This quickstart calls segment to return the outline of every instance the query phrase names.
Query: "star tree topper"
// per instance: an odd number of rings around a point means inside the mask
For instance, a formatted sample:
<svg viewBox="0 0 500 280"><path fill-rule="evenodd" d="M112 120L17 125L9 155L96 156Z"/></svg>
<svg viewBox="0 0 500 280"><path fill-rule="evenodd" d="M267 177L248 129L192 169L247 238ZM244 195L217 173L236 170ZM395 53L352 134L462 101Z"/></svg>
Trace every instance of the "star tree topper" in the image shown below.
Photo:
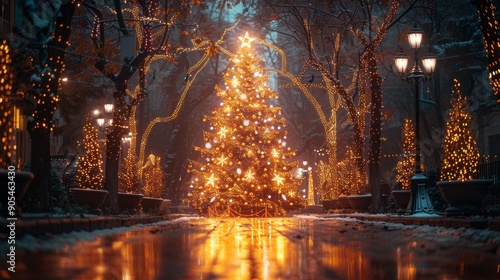
<svg viewBox="0 0 500 280"><path fill-rule="evenodd" d="M250 38L248 32L246 32L244 37L239 36L238 38L242 41L241 48L247 47L250 48L251 46L250 47L251 42L255 40L255 38Z"/></svg>

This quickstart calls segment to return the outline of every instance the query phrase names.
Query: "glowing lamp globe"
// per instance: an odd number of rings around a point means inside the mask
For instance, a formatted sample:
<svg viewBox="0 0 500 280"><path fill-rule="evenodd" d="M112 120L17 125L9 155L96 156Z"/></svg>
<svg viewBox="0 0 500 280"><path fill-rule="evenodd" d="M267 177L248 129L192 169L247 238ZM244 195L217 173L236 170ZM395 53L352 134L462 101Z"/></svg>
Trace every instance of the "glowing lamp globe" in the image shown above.
<svg viewBox="0 0 500 280"><path fill-rule="evenodd" d="M411 29L410 30L407 35L409 44L412 49L416 49L420 48L423 36L423 30L418 27L415 24L414 27Z"/></svg>
<svg viewBox="0 0 500 280"><path fill-rule="evenodd" d="M104 103L105 112L109 114L112 113L114 106L112 103L106 103L105 105Z"/></svg>
<svg viewBox="0 0 500 280"><path fill-rule="evenodd" d="M409 61L409 56L405 55L405 54L400 52L395 56L394 57L395 64L398 72L399 74L403 75L406 73L406 69Z"/></svg>
<svg viewBox="0 0 500 280"><path fill-rule="evenodd" d="M97 123L99 127L103 127L103 126L105 122L105 119L104 118L100 113L97 119Z"/></svg>
<svg viewBox="0 0 500 280"><path fill-rule="evenodd" d="M435 55L429 54L422 58L422 62L425 72L430 75L433 74L433 73L435 69L437 58Z"/></svg>

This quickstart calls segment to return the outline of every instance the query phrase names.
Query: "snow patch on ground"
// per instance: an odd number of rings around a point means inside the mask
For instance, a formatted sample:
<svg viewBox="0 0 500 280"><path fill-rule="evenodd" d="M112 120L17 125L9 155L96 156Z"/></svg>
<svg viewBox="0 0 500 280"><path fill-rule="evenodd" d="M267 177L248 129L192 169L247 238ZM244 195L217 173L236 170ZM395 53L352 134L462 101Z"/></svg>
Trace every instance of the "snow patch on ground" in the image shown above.
<svg viewBox="0 0 500 280"><path fill-rule="evenodd" d="M295 217L302 219L317 220L319 219L324 221L333 220L347 222L368 224L382 228L387 231L396 230L408 230L412 231L414 236L418 238L423 238L455 242L464 241L464 240L479 243L497 246L500 246L500 233L497 231L489 229L457 228L452 228L436 226L422 225L407 225L399 223L386 222L382 221L377 221L361 220L354 217L330 215L296 215ZM437 216L432 215L427 217L433 218ZM358 218L361 215L357 214ZM373 216L373 213L368 215ZM388 216L385 213L384 216Z"/></svg>
<svg viewBox="0 0 500 280"><path fill-rule="evenodd" d="M48 250L55 250L64 249L83 241L93 241L100 237L127 232L142 231L145 227L158 226L172 224L181 224L199 220L204 218L197 216L183 216L174 220L164 221L148 224L139 224L129 227L119 227L108 229L103 229L91 231L77 231L47 236L40 236L26 235L16 239L14 244L10 245L3 241L0 245L0 254L4 255L8 253L10 246L14 245L17 250L25 250L29 252Z"/></svg>

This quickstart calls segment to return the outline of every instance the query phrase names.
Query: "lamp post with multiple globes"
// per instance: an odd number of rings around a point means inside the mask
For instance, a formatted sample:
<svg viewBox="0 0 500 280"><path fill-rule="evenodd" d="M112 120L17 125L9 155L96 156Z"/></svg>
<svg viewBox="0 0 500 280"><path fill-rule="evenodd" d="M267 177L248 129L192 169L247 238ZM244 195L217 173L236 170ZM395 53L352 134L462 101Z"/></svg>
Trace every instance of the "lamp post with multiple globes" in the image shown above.
<svg viewBox="0 0 500 280"><path fill-rule="evenodd" d="M406 68L411 57L399 52L394 58L396 67L402 79L408 82L413 83L414 87L415 105L415 157L415 171L411 181L411 198L406 213L412 215L422 213L432 214L434 211L432 204L426 190L426 185L429 179L422 174L421 167L420 142L420 83L429 80L435 68L437 58L433 55L427 55L422 58L421 62L425 71L422 71L419 65L418 54L421 45L423 34L423 30L419 28L415 25L407 34L409 44L413 52L413 59L414 65L408 74Z"/></svg>
<svg viewBox="0 0 500 280"><path fill-rule="evenodd" d="M104 106L105 113L106 113L108 117L106 118L97 110L94 111L94 114L98 116L96 120L99 127L101 131L105 130L109 130L112 126L112 120L113 120L111 116L114 108L114 105L111 103L105 103Z"/></svg>
<svg viewBox="0 0 500 280"><path fill-rule="evenodd" d="M93 114L95 118L97 124L100 131L105 133L109 132L112 127L112 115L114 107L114 105L110 102L105 104L104 105L104 109L106 116L106 117L97 109L93 111ZM106 172L106 147L105 143L106 141L105 137L103 138L99 137L99 142L102 142L101 147L103 150L104 156L103 158L104 172Z"/></svg>

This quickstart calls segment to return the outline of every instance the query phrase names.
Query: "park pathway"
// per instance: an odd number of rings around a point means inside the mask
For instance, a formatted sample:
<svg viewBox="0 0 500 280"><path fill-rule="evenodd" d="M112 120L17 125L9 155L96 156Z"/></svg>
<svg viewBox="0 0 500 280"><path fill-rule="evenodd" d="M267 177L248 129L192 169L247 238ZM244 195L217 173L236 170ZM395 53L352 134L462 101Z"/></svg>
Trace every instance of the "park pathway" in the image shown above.
<svg viewBox="0 0 500 280"><path fill-rule="evenodd" d="M23 279L192 279L443 279L500 279L500 254L498 245L471 240L476 234L467 231L425 226L406 226L399 224L376 222L365 222L347 218L325 219L296 217L292 218L263 218L245 219L241 218L213 219L196 218L175 222L135 227L119 231L113 230L82 233L74 240L73 233L42 239L21 238L16 260L16 274L2 272L0 278ZM53 243L55 248L35 246L37 242ZM36 250L21 249L30 248L30 241ZM65 237L68 242L61 242Z"/></svg>

